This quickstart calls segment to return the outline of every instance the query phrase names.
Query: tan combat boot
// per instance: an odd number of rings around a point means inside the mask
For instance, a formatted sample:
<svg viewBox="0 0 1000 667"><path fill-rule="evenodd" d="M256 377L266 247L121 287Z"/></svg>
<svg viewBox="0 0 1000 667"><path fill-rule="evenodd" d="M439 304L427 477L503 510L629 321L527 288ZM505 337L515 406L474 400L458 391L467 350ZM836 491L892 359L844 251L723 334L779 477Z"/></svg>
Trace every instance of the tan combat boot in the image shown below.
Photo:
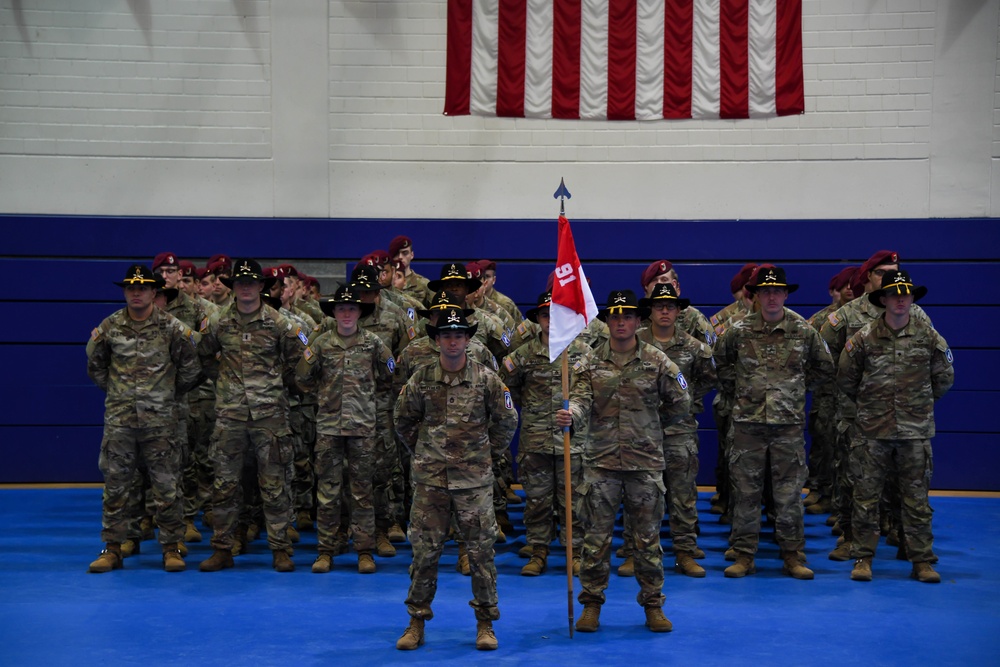
<svg viewBox="0 0 1000 667"><path fill-rule="evenodd" d="M299 543L301 539L300 533L298 531L293 525L289 524L286 529L286 533L288 540L292 543ZM258 533L259 536L259 530Z"/></svg>
<svg viewBox="0 0 1000 667"><path fill-rule="evenodd" d="M246 552L249 544L248 529L243 526L237 526L234 532L233 543L231 550L231 555L236 556Z"/></svg>
<svg viewBox="0 0 1000 667"><path fill-rule="evenodd" d="M309 510L300 510L297 514L296 518L296 522L299 532L310 532L314 530L314 523Z"/></svg>
<svg viewBox="0 0 1000 667"><path fill-rule="evenodd" d="M706 576L706 570L695 561L692 554L687 552L678 552L676 556L675 571L690 577L698 578L702 578Z"/></svg>
<svg viewBox="0 0 1000 667"><path fill-rule="evenodd" d="M548 548L543 546L534 547L533 553L530 560L521 570L521 576L538 576L545 571L547 563Z"/></svg>
<svg viewBox="0 0 1000 667"><path fill-rule="evenodd" d="M425 623L424 619L420 618L411 617L409 625L396 643L397 650L414 650L424 644L424 627Z"/></svg>
<svg viewBox="0 0 1000 667"><path fill-rule="evenodd" d="M873 576L872 571L872 556L857 559L851 572L851 579L855 581L872 581Z"/></svg>
<svg viewBox="0 0 1000 667"><path fill-rule="evenodd" d="M467 551L464 543L459 543L459 553L458 560L456 564L456 571L457 571L466 576L471 576L471 568Z"/></svg>
<svg viewBox="0 0 1000 667"><path fill-rule="evenodd" d="M127 539L120 545L121 557L123 558L127 558L132 556L141 552L141 544L139 540L135 539Z"/></svg>
<svg viewBox="0 0 1000 667"><path fill-rule="evenodd" d="M843 536L838 538L837 547L829 553L828 557L830 560L842 562L847 561L851 559L851 553L852 543Z"/></svg>
<svg viewBox="0 0 1000 667"><path fill-rule="evenodd" d="M224 549L215 549L213 554L207 559L201 562L199 569L203 572L213 572L228 568L232 568L234 563L231 551Z"/></svg>
<svg viewBox="0 0 1000 667"><path fill-rule="evenodd" d="M661 607L646 607L645 610L646 621L645 625L653 632L661 633L672 631L672 624L665 616Z"/></svg>
<svg viewBox="0 0 1000 667"><path fill-rule="evenodd" d="M333 567L332 557L328 554L323 553L319 555L312 566L312 573L329 573Z"/></svg>
<svg viewBox="0 0 1000 667"><path fill-rule="evenodd" d="M498 647L498 642L494 633L491 620L477 620L477 631L476 646L477 650L496 650Z"/></svg>
<svg viewBox="0 0 1000 667"><path fill-rule="evenodd" d="M387 537L391 543L402 543L406 541L406 536L405 532L399 523L395 523L387 530Z"/></svg>
<svg viewBox="0 0 1000 667"><path fill-rule="evenodd" d="M387 535L380 532L376 534L375 542L377 554L381 557L394 557L396 554L396 549L391 543Z"/></svg>
<svg viewBox="0 0 1000 667"><path fill-rule="evenodd" d="M618 567L617 574L624 577L633 577L635 574L635 567L634 556L629 555L623 564Z"/></svg>
<svg viewBox="0 0 1000 667"><path fill-rule="evenodd" d="M737 552L735 563L724 570L724 576L728 578L742 578L749 574L754 574L756 571L755 562L753 556Z"/></svg>
<svg viewBox="0 0 1000 667"><path fill-rule="evenodd" d="M94 573L105 573L123 567L123 558L121 550L121 545L117 543L107 543L105 548L101 553L97 559L90 563L89 568L89 572Z"/></svg>
<svg viewBox="0 0 1000 667"><path fill-rule="evenodd" d="M190 519L185 519L185 525L184 542L202 542L202 535L195 526L193 520L189 518Z"/></svg>
<svg viewBox="0 0 1000 667"><path fill-rule="evenodd" d="M931 563L927 562L914 562L912 568L911 577L923 583L940 583L941 579L939 574L933 568Z"/></svg>
<svg viewBox="0 0 1000 667"><path fill-rule="evenodd" d="M294 572L295 566L288 553L282 549L272 551L272 567L279 572Z"/></svg>
<svg viewBox="0 0 1000 667"><path fill-rule="evenodd" d="M367 552L363 552L358 554L358 572L362 574L370 574L376 572L376 566L372 554Z"/></svg>
<svg viewBox="0 0 1000 667"><path fill-rule="evenodd" d="M587 632L589 633L596 632L600 625L599 619L601 607L597 604L586 604L580 618L577 622L575 628L579 632Z"/></svg>
<svg viewBox="0 0 1000 667"><path fill-rule="evenodd" d="M731 562L735 562L738 555L736 551L733 547L729 547L724 554L724 560Z"/></svg>
<svg viewBox="0 0 1000 667"><path fill-rule="evenodd" d="M815 577L813 571L805 566L801 557L796 553L790 552L782 555L783 561L782 572L787 575L800 580L811 580Z"/></svg>
<svg viewBox="0 0 1000 667"><path fill-rule="evenodd" d="M186 570L186 565L176 543L163 544L163 555L162 555L164 570L168 572L180 572Z"/></svg>
<svg viewBox="0 0 1000 667"><path fill-rule="evenodd" d="M522 558L529 558L533 555L534 551L534 547L532 545L528 544L518 550L518 556Z"/></svg>

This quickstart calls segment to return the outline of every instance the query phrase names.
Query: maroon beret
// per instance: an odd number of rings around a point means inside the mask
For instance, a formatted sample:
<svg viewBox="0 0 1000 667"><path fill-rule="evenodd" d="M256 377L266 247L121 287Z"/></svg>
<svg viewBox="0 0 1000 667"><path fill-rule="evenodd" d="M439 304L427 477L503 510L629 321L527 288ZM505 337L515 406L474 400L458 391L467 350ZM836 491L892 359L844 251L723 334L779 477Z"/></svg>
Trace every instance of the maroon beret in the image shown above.
<svg viewBox="0 0 1000 667"><path fill-rule="evenodd" d="M408 237L400 235L392 239L389 246L388 253L390 258L394 259L399 254L402 249L412 246L412 240Z"/></svg>
<svg viewBox="0 0 1000 667"><path fill-rule="evenodd" d="M642 272L641 281L643 288L644 288L660 275L666 274L672 270L672 263L667 260L657 260L652 263Z"/></svg>
<svg viewBox="0 0 1000 667"><path fill-rule="evenodd" d="M841 290L850 283L850 281L858 267L850 266L843 269L830 279L828 290Z"/></svg>
<svg viewBox="0 0 1000 667"><path fill-rule="evenodd" d="M731 281L730 286L730 292L735 293L743 289L749 280L757 265L758 264L750 262L744 265Z"/></svg>
<svg viewBox="0 0 1000 667"><path fill-rule="evenodd" d="M179 262L175 254L171 252L163 252L156 255L153 261L152 268L154 271L161 266L167 265L168 266L178 266Z"/></svg>

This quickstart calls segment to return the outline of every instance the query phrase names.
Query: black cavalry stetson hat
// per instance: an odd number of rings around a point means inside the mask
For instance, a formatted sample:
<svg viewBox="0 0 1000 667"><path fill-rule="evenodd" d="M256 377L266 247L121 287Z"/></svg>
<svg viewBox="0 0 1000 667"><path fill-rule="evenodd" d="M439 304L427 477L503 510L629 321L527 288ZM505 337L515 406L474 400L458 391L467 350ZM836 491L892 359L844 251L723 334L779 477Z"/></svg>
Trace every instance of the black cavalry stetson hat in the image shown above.
<svg viewBox="0 0 1000 667"><path fill-rule="evenodd" d="M928 290L925 286L914 286L908 272L902 269L898 269L892 272L883 275L881 289L868 293L868 298L870 302L880 308L884 307L881 298L891 294L901 295L913 294L915 303L925 296Z"/></svg>
<svg viewBox="0 0 1000 667"><path fill-rule="evenodd" d="M649 310L640 304L638 299L632 290L617 290L611 292L608 297L606 307L598 312L597 318L602 321L606 322L607 318L610 314L623 313L629 311L635 311L641 319L649 316Z"/></svg>
<svg viewBox="0 0 1000 667"><path fill-rule="evenodd" d="M121 282L114 282L114 284L120 287L141 286L148 286L155 289L161 288L164 284L162 277L155 275L152 270L145 266L140 264L133 264L126 270L125 277Z"/></svg>
<svg viewBox="0 0 1000 667"><path fill-rule="evenodd" d="M277 279L270 275L266 275L258 261L248 258L233 259L232 272L229 277L221 276L220 279L226 287L232 288L234 283L239 280L251 280L263 282L265 291L269 289Z"/></svg>

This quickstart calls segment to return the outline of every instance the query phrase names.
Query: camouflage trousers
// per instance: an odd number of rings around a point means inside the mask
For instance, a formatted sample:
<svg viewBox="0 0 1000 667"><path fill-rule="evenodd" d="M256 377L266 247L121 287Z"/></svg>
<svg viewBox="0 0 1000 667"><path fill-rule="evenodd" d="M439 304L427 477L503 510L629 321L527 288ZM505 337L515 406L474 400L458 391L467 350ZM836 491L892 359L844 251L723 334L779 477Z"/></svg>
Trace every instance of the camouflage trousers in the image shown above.
<svg viewBox="0 0 1000 667"><path fill-rule="evenodd" d="M156 517L156 503L151 488L151 481L148 469L144 461L140 459L137 468L137 472L130 487L126 510L126 514L128 518L127 537L138 542L142 541L142 530L141 526L143 519ZM177 443L180 459L180 473L178 477L178 488L176 494L180 500L183 512L184 500L183 471L188 455L188 431L189 411L187 403L179 403L177 412L178 418L175 435L173 442Z"/></svg>
<svg viewBox="0 0 1000 667"><path fill-rule="evenodd" d="M834 396L824 395L813 399L813 410L809 413L808 430L812 440L808 457L808 470L807 485L811 491L816 490L826 497L832 493L834 473L833 463L837 437L836 420L836 400Z"/></svg>
<svg viewBox="0 0 1000 667"><path fill-rule="evenodd" d="M373 444L375 448L374 475L374 515L378 531L384 533L395 523L403 523L403 511L402 494L397 491L403 484L403 475L399 453L392 428L380 417Z"/></svg>
<svg viewBox="0 0 1000 667"><path fill-rule="evenodd" d="M526 502L523 517L528 545L548 547L555 536L555 520L560 524L560 542L567 544L565 525L565 464L563 455L528 452L519 452L517 458L518 474L526 494ZM582 454L570 454L571 508L579 507L579 489L583 481ZM583 528L578 514L574 512L572 519L572 538L574 555L579 557L583 544Z"/></svg>
<svg viewBox="0 0 1000 667"><path fill-rule="evenodd" d="M287 480L287 471L293 456L286 417L282 416L257 420L241 421L226 419L217 419L210 450L215 475L213 491L213 513L214 533L211 542L213 548L230 550L233 545L235 528L243 508L243 487L241 481L248 458L256 463L256 484L261 495L269 545L272 550L289 550L291 545L286 531L291 519L291 502Z"/></svg>
<svg viewBox="0 0 1000 667"><path fill-rule="evenodd" d="M833 510L836 515L838 524L842 531L846 541L853 541L853 496L857 470L852 470L851 461L851 452L853 448L865 446L865 439L858 434L857 429L853 421L843 421L839 424L834 454L834 471Z"/></svg>
<svg viewBox="0 0 1000 667"><path fill-rule="evenodd" d="M729 452L731 448L731 401L724 397L720 390L713 401L713 415L717 430L717 458L715 471L716 485L716 492L719 497L719 503L727 508L725 512L728 516L731 498L731 483L729 471Z"/></svg>
<svg viewBox="0 0 1000 667"><path fill-rule="evenodd" d="M583 483L580 489L581 503L580 512L584 533L580 578L582 590L577 600L583 604L602 604L607 600L604 592L608 585L610 569L611 545L615 519L622 502L631 522L634 545L635 575L640 587L636 602L645 607L662 607L665 598L662 593L664 579L660 538L660 530L664 509L665 488L661 471L615 471L585 466Z"/></svg>
<svg viewBox="0 0 1000 667"><path fill-rule="evenodd" d="M769 458L773 484L772 493L775 510L775 535L782 553L798 553L803 563L805 545L802 498L801 494L806 475L803 425L771 425L743 422L733 422L733 445L730 457L730 472L733 482L733 519L731 533L731 543L737 552L753 556L758 547L765 473Z"/></svg>
<svg viewBox="0 0 1000 667"><path fill-rule="evenodd" d="M370 436L339 436L320 433L317 437L315 453L315 466L317 497L316 523L319 553L335 554L338 546L337 532L341 529L343 504L348 504L351 528L355 548L358 553L369 553L374 550L376 523L375 518L373 480L375 473L376 451L375 438ZM347 470L346 480L349 496L344 496L345 476L345 461Z"/></svg>
<svg viewBox="0 0 1000 667"><path fill-rule="evenodd" d="M497 526L493 509L492 486L453 490L416 483L408 532L414 556L410 568L411 583L406 601L408 612L414 618L433 619L431 607L437 589L438 565L448 534L454 507L458 531L456 537L465 542L471 569L473 599L470 603L478 620L498 620L497 572L494 562L494 545L497 534Z"/></svg>
<svg viewBox="0 0 1000 667"><path fill-rule="evenodd" d="M665 436L663 445L666 467L663 473L663 478L666 489L665 505L668 516L674 553L693 552L697 549L697 487L696 480L699 468L698 451L698 435L694 433ZM633 540L631 520L626 511L623 517L623 529L624 549L627 555L633 555Z"/></svg>
<svg viewBox="0 0 1000 667"><path fill-rule="evenodd" d="M911 562L938 562L933 550L932 519L933 510L930 505L928 495L933 469L933 458L930 440L897 440L867 439L864 446L851 448L851 466L856 476L853 498L853 523L854 537L851 557L858 558L874 556L880 534L879 523L879 503L886 481L894 470L898 477L898 489L901 500L901 518L907 556Z"/></svg>
<svg viewBox="0 0 1000 667"><path fill-rule="evenodd" d="M213 470L209 455L209 451L215 420L214 400L199 400L190 403L190 415L187 423L188 445L183 470L184 517L190 520L211 501Z"/></svg>
<svg viewBox="0 0 1000 667"><path fill-rule="evenodd" d="M315 480L313 456L317 440L316 425L316 416L317 406L313 404L300 404L290 409L289 424L292 434L291 441L294 452L293 459L293 479L291 488L292 506L295 511L310 510L314 507Z"/></svg>
<svg viewBox="0 0 1000 667"><path fill-rule="evenodd" d="M184 533L182 497L177 493L181 476L181 447L178 443L176 426L149 428L130 428L105 425L98 464L105 481L102 506L102 540L107 543L120 543L129 537L129 524L142 510L141 499L137 506L129 501L137 480L141 480L140 467L144 465L148 473L156 520L160 528L159 540L162 545L182 541Z"/></svg>

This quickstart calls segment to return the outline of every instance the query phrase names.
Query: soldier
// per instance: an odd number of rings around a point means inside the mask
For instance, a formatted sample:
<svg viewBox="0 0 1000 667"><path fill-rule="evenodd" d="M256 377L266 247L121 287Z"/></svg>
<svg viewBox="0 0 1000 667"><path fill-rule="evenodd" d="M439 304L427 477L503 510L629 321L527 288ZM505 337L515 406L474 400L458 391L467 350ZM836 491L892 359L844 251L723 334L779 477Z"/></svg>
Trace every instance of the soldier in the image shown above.
<svg viewBox="0 0 1000 667"><path fill-rule="evenodd" d="M505 357L500 368L501 378L509 388L516 404L520 405L522 422L517 457L519 474L527 498L524 514L527 544L531 549L530 561L520 570L523 576L538 576L546 569L550 543L554 536L553 516L565 517L565 467L563 430L555 423L556 413L562 406L561 362L549 363L549 335L551 292L539 295L536 307L527 310L527 319L541 326L540 336L532 338ZM576 506L579 499L578 489L583 481L582 453L589 423L574 434L570 446L570 471L572 506ZM571 385L583 380L576 369L583 366L579 361L590 353L590 347L575 339L567 349ZM578 516L573 517L573 572L579 574L584 532ZM565 525L560 540L566 544Z"/></svg>
<svg viewBox="0 0 1000 667"><path fill-rule="evenodd" d="M797 579L813 579L813 571L805 567L803 511L801 492L806 473L804 445L805 399L807 390L813 390L832 380L834 370L830 353L816 331L803 319L784 307L787 296L799 287L788 283L783 269L767 264L759 266L756 278L745 287L758 299L761 309L725 330L714 349L719 382L734 399L732 418L733 441L730 456L730 473L732 481L732 545L737 561L725 570L725 577L738 578L756 572L754 557L758 547L765 468L769 464L772 475L776 523L775 532L783 560L783 573Z"/></svg>
<svg viewBox="0 0 1000 667"><path fill-rule="evenodd" d="M837 434L836 427L836 387L831 383L813 393L808 422L808 429L811 439L808 461L809 474L806 483L810 492L802 502L806 513L814 514L829 513L832 508L833 484L833 461ZM831 278L827 287L833 302L810 317L808 321L813 328L820 331L827 317L854 298L849 283L857 267L850 266L843 269Z"/></svg>
<svg viewBox="0 0 1000 667"><path fill-rule="evenodd" d="M411 584L406 602L411 622L396 644L397 649L412 650L424 643L424 622L434 617L431 608L437 585L437 570L454 506L457 516L458 533L466 541L472 572L473 606L477 621L477 650L495 650L498 645L491 623L499 618L493 547L497 529L492 500L494 462L509 445L518 424L510 393L494 372L467 358L466 350L477 326L469 324L461 308L451 307L439 314L438 325L427 325L428 336L435 339L440 348L439 363L420 367L405 385L395 404L394 426L401 439L413 452L412 470L414 491L409 530L414 559L410 568Z"/></svg>
<svg viewBox="0 0 1000 667"><path fill-rule="evenodd" d="M294 383L294 369L309 339L306 332L261 300L261 293L270 286L273 278L265 277L259 264L250 258L235 261L233 277L223 279L235 290L234 302L206 319L202 326L199 353L208 376L217 379L216 424L211 447L215 476L213 494L214 554L199 565L202 571L212 572L233 566L234 533L240 509L239 491L244 460L248 455L255 459L274 568L281 572L293 572L294 564L290 558L291 545L287 531L291 518L291 500L285 477L293 455L289 436L287 387Z"/></svg>
<svg viewBox="0 0 1000 667"><path fill-rule="evenodd" d="M429 303L436 289L428 286L429 280L411 269L411 264L414 258L412 239L403 235L393 238L389 245L388 254L391 261L400 263L403 271L403 284L397 289L424 304Z"/></svg>
<svg viewBox="0 0 1000 667"><path fill-rule="evenodd" d="M462 308L467 306L467 296L480 288L482 284L479 278L470 277L464 264L458 262L442 265L439 279L428 283L428 287L435 293L447 290ZM502 359L510 350L510 338L504 330L502 322L490 313L480 310L470 316L470 323L476 324L476 336L487 346L497 359Z"/></svg>
<svg viewBox="0 0 1000 667"><path fill-rule="evenodd" d="M515 302L509 297L496 290L495 286L496 282L497 262L490 260L479 260L479 264L483 272L483 280L485 288L485 297L497 303L508 312L515 323L515 325L520 324L523 318Z"/></svg>
<svg viewBox="0 0 1000 667"><path fill-rule="evenodd" d="M865 296L881 289L883 276L899 270L899 254L890 250L881 250L874 253L857 271L851 281L851 289L856 298L827 317L820 331L834 358L838 360L848 340L868 324L881 316L882 310ZM834 493L835 529L842 533L843 540L829 555L830 560L845 561L850 559L853 536L853 486L857 481L850 463L850 449L864 445L864 438L858 433L855 418L856 412L854 402L840 391L837 396L838 438L834 453ZM918 305L912 304L911 315L930 324L930 319ZM899 557L906 558L905 545L896 541L895 536L889 535L886 540L900 547Z"/></svg>
<svg viewBox="0 0 1000 667"><path fill-rule="evenodd" d="M122 288L127 307L106 318L93 332L87 347L87 374L106 393L104 431L98 464L105 480L102 510L104 551L89 567L89 572L102 573L122 567L121 545L126 537L128 520L127 503L130 489L141 463L149 471L165 571L174 572L185 570L185 565L177 545L184 537L183 500L178 494L181 472L182 443L177 440L178 397L195 386L201 376L196 351L197 338L190 328L154 306L155 290L164 283L145 266L131 265L122 282L114 283Z"/></svg>
<svg viewBox="0 0 1000 667"><path fill-rule="evenodd" d="M660 528L664 511L664 471L663 430L689 415L692 406L679 368L662 352L635 336L641 320L649 314L630 289L610 293L606 307L597 314L609 327L609 339L579 361L581 381L574 384L569 403L571 409L557 411L557 426L583 428L589 422L589 434L584 453L584 481L581 488L584 537L580 578L582 589L578 599L585 606L575 629L582 632L596 632L598 625L609 577L612 535L617 511L622 502L631 518L635 544L635 575L641 589L636 600L644 608L647 627L654 632L671 632L673 624L663 615L663 573Z"/></svg>
<svg viewBox="0 0 1000 667"><path fill-rule="evenodd" d="M872 561L879 538L879 500L890 469L896 473L899 492L902 497L902 523L906 538L906 554L913 565L911 576L923 583L940 583L940 576L931 566L938 560L933 551L932 514L928 496L932 467L931 439L935 434L933 406L952 386L954 381L953 356L945 340L928 322L911 315L911 306L928 292L926 287L915 286L906 270L897 270L883 276L880 288L866 296L872 304L885 309L881 316L853 335L846 344L839 361L838 385L847 396L856 402L856 425L865 444L850 449L850 467L854 470L852 558L856 559L850 578L857 581L871 581Z"/></svg>
<svg viewBox="0 0 1000 667"><path fill-rule="evenodd" d="M711 347L678 328L677 323L681 314L691 303L679 296L671 283L660 283L655 285L651 295L639 303L651 309L650 327L639 333L639 339L660 349L675 363L687 381L693 409L683 420L665 430L663 447L665 460L664 481L666 486L670 529L675 557L675 570L687 576L702 578L707 572L694 560L705 555L697 546L697 486L696 479L699 467L698 454L698 424L694 416L702 404L700 399L716 386L717 380Z"/></svg>
<svg viewBox="0 0 1000 667"><path fill-rule="evenodd" d="M358 556L358 571L363 574L374 573L376 568L373 556L376 528L374 483L377 452L375 435L377 419L387 419L389 415L378 416L377 411L388 411L388 404L376 397L388 395L395 365L391 353L378 336L359 327L358 320L374 311L375 304L363 303L353 285L340 287L333 298L324 300L320 305L331 312L337 326L319 335L306 349L296 368L296 382L303 391L318 391L316 462L318 556L312 568L313 573L328 573L333 565L332 558L338 552L337 535L341 527L341 500L345 461L348 468L351 531Z"/></svg>

